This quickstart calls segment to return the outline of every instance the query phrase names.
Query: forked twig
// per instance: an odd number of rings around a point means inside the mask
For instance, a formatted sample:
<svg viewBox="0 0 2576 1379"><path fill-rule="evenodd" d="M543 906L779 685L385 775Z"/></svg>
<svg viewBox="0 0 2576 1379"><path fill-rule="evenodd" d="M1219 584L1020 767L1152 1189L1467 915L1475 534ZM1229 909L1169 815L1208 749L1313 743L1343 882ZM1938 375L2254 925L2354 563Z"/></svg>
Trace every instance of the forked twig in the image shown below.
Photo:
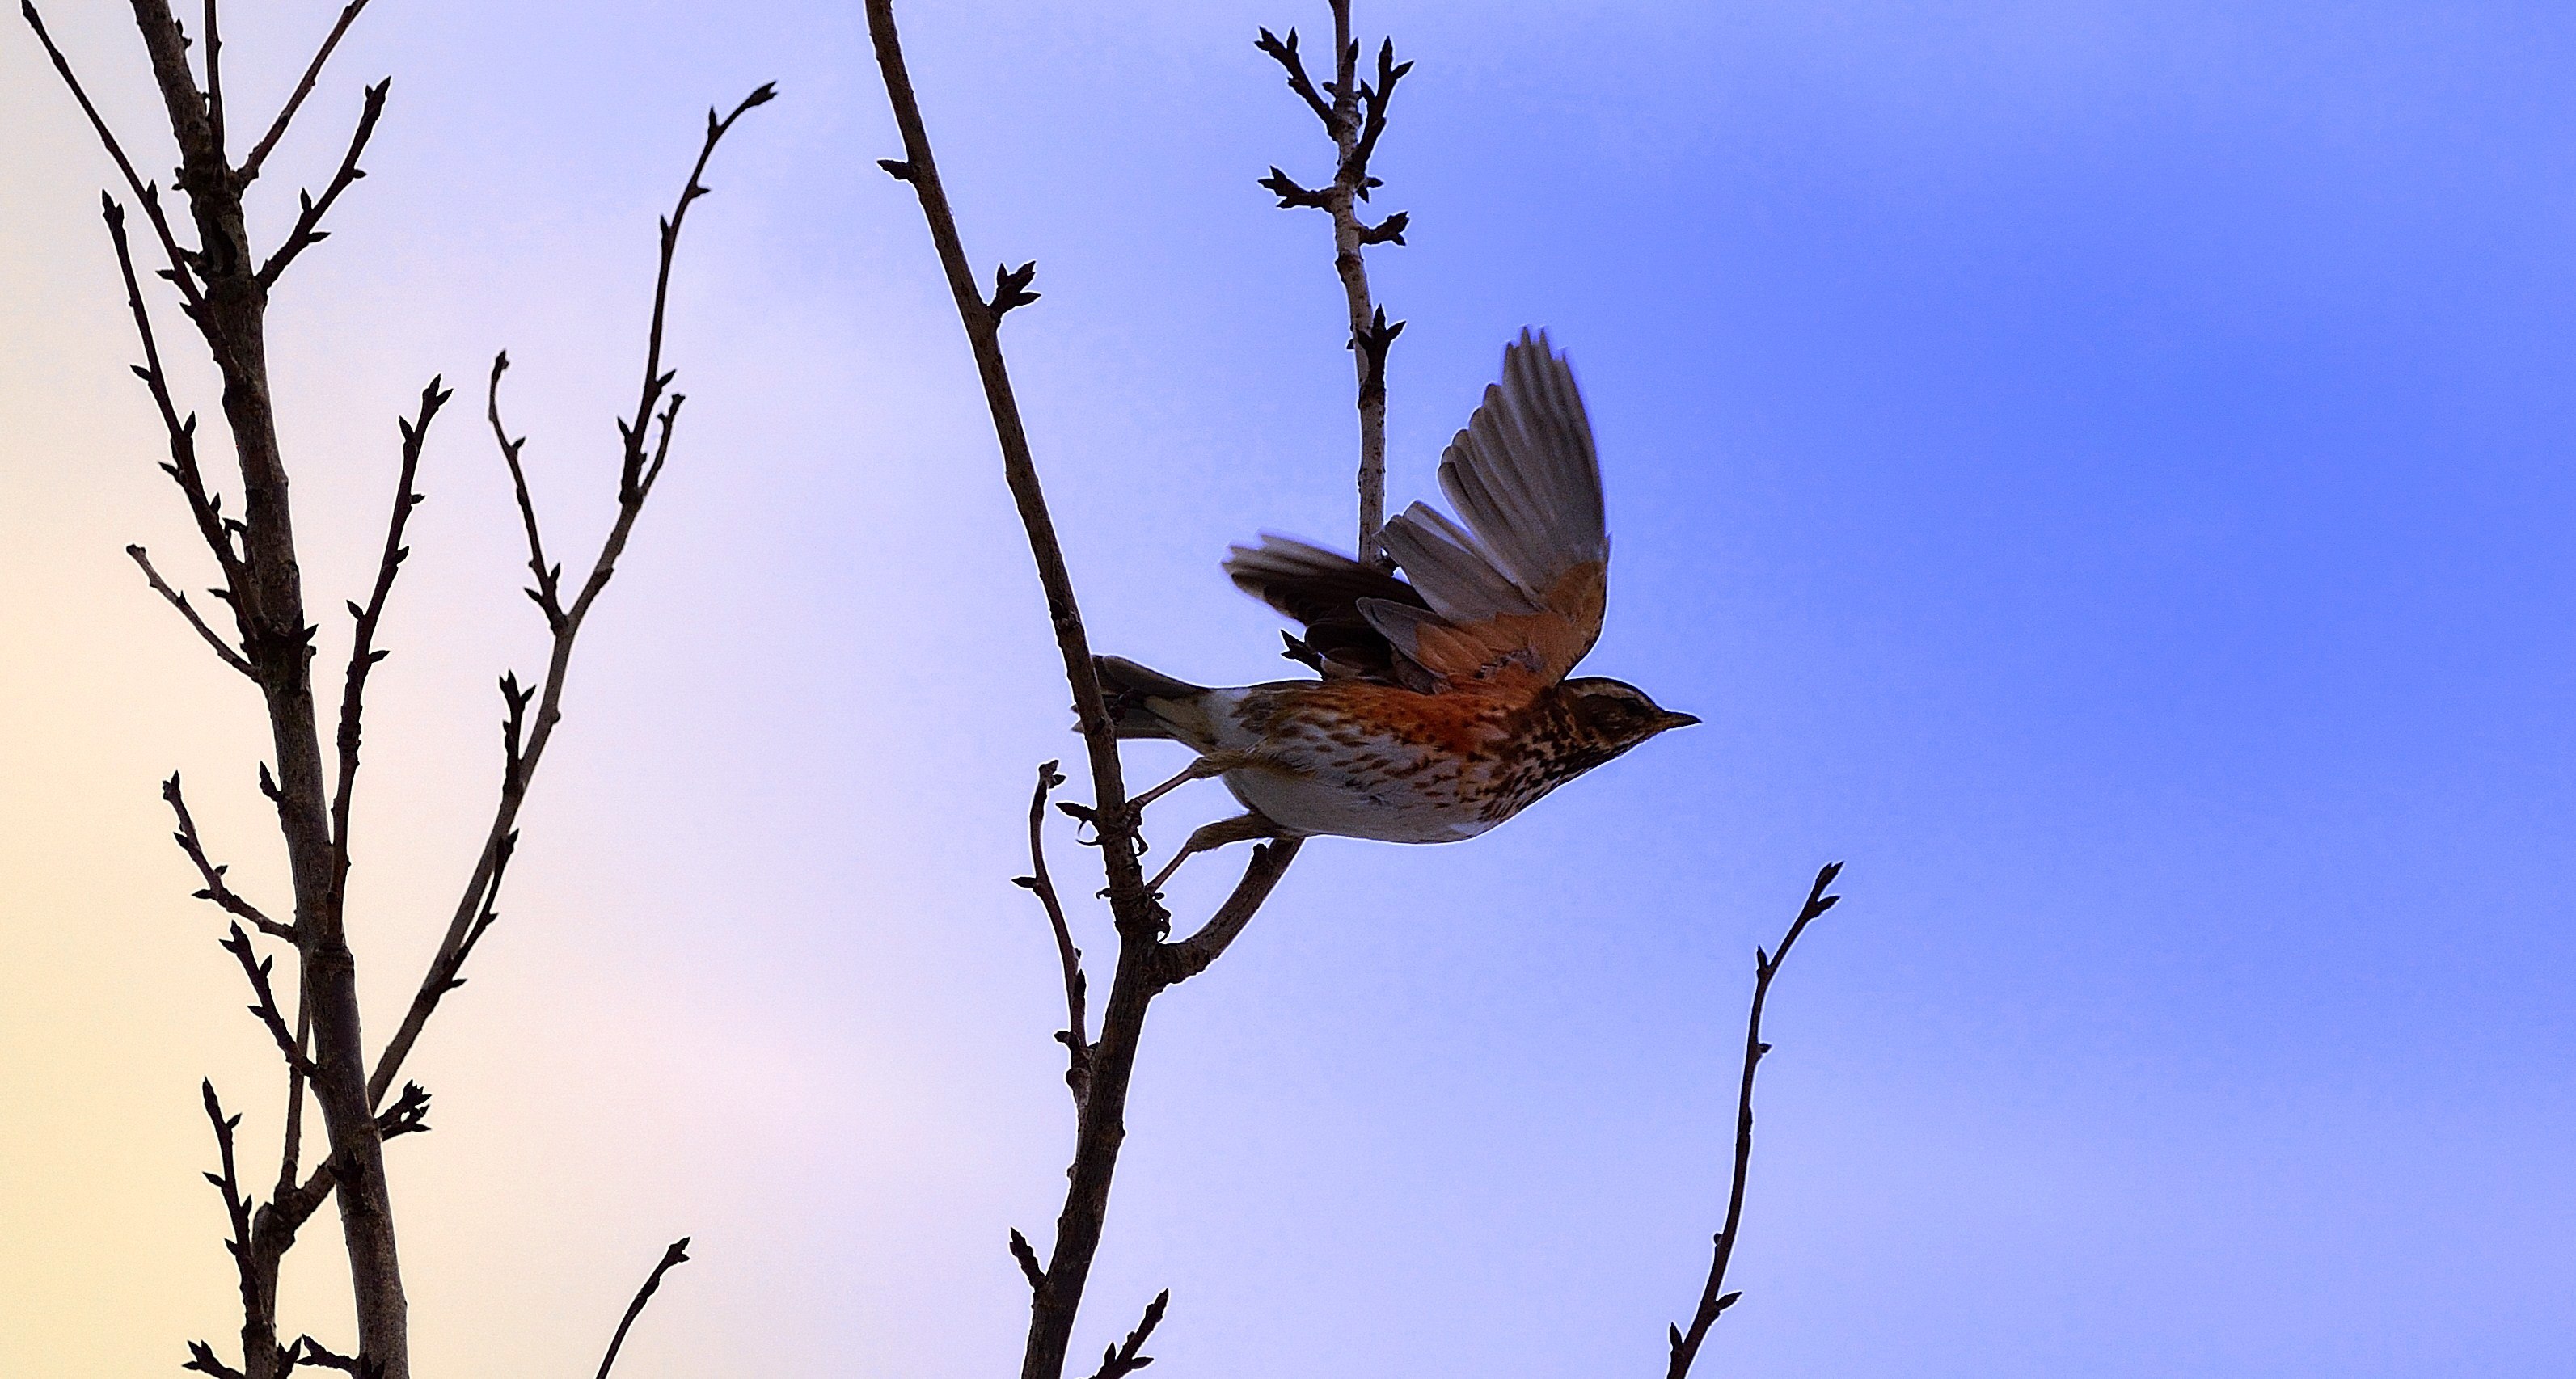
<svg viewBox="0 0 2576 1379"><path fill-rule="evenodd" d="M314 90L323 67L341 39L369 0L350 0L307 67L296 87L268 130L241 164L238 175L245 184L257 178L269 153L286 132L302 103Z"/></svg>
<svg viewBox="0 0 2576 1379"><path fill-rule="evenodd" d="M159 204L156 184L146 184L139 176L114 133L91 100L65 56L53 40L32 0L22 0L22 17L36 35L55 69L73 96L136 199L143 204L172 267L167 275L193 310L201 305L202 297L191 270L195 257L178 243Z"/></svg>
<svg viewBox="0 0 2576 1379"><path fill-rule="evenodd" d="M1825 893L1843 867L1838 861L1820 869L1807 900L1774 951L1756 950L1756 983L1749 1010L1745 1050L1740 1081L1733 1167L1724 1225L1714 1238L1712 1264L1688 1332L1676 1325L1669 1328L1670 1355L1667 1379L1685 1379L1714 1320L1741 1295L1724 1291L1725 1277L1738 1236L1751 1155L1754 1118L1754 1086L1758 1064L1771 1046L1761 1040L1761 1024L1770 984L1807 925L1837 904L1839 897Z"/></svg>
<svg viewBox="0 0 2576 1379"><path fill-rule="evenodd" d="M1326 210L1332 222L1335 268L1343 287L1357 380L1356 406L1360 427L1358 559L1382 564L1379 534L1384 519L1385 375L1388 349L1405 324L1387 321L1383 308L1373 304L1362 248L1383 243L1403 245L1410 214L1399 211L1370 226L1357 210L1382 183L1370 170L1394 90L1414 64L1395 61L1391 38L1381 42L1374 79L1362 79L1358 72L1359 45L1352 35L1350 0L1329 0L1334 23L1334 75L1318 89L1305 68L1294 27L1283 39L1263 27L1254 46L1284 69L1290 89L1319 117L1336 148L1333 175L1323 186L1306 188L1274 164L1258 183L1277 197L1280 207Z"/></svg>
<svg viewBox="0 0 2576 1379"><path fill-rule="evenodd" d="M275 921L229 888L225 879L227 867L210 862L183 796L180 775L176 772L163 783L163 797L173 810L179 828L173 836L190 862L196 867L206 885L194 897L204 899L271 936L294 943L299 933L293 925Z"/></svg>
<svg viewBox="0 0 2576 1379"><path fill-rule="evenodd" d="M673 212L659 223L659 251L643 382L633 420L618 420L623 443L617 514L572 605L559 611L547 609L552 641L545 679L536 694L536 715L521 737L521 716L527 702L505 678L504 693L512 696L501 798L474 867L448 927L398 1030L379 1056L366 1086L370 1104L380 1103L444 994L462 983L458 973L474 942L489 925L526 791L559 719L572 651L586 617L611 578L667 456L680 396L666 393L674 374L660 367L672 269L688 207L709 191L701 179L718 144L742 114L775 98L775 85L764 83L724 116L710 108L702 145ZM495 431L516 473L516 447L496 425ZM495 390L506 360L497 357L492 377ZM648 434L658 420L658 437ZM491 407L497 422L497 394Z"/></svg>
<svg viewBox="0 0 2576 1379"><path fill-rule="evenodd" d="M361 114L343 159L320 199L301 192L299 216L282 245L257 273L256 280L263 288L272 286L288 266L306 249L329 235L317 227L346 187L367 175L357 165L379 119L390 85L389 77L365 89Z"/></svg>
<svg viewBox="0 0 2576 1379"><path fill-rule="evenodd" d="M1169 1301L1169 1289L1164 1289L1149 1303L1138 1326L1128 1334L1123 1344L1105 1348L1103 1363L1091 1379L1119 1379L1152 1363L1152 1358L1139 1353L1143 1344L1147 1341L1162 1319Z"/></svg>

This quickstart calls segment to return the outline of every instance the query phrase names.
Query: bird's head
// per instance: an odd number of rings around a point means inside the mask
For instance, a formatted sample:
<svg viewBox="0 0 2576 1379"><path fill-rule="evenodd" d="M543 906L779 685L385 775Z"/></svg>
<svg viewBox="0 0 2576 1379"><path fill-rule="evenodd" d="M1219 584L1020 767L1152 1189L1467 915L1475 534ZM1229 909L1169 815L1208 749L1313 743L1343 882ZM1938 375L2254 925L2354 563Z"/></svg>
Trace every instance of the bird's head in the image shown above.
<svg viewBox="0 0 2576 1379"><path fill-rule="evenodd" d="M1570 700L1576 721L1614 756L1666 730L1698 724L1696 716L1668 711L1655 704L1644 692L1621 681L1604 677L1583 677L1566 680L1561 687Z"/></svg>

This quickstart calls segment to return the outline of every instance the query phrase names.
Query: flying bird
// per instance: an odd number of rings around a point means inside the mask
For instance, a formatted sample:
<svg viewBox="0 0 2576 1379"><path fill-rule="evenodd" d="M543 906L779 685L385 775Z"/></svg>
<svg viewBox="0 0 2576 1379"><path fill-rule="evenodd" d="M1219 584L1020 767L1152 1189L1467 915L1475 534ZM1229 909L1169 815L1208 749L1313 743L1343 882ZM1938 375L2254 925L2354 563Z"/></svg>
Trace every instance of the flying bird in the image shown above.
<svg viewBox="0 0 2576 1379"><path fill-rule="evenodd" d="M1552 790L1661 733L1700 720L1661 708L1637 687L1607 677L1567 677L1598 639L1605 611L1608 546L1599 464L1582 401L1566 359L1527 329L1505 351L1501 376L1441 457L1439 482L1462 522L1418 501L1385 525L1381 541L1404 577L1299 540L1265 533L1257 546L1234 546L1223 566L1236 584L1302 626L1303 635L1285 634L1288 655L1322 676L1233 688L1194 686L1118 657L1094 658L1118 737L1178 740L1200 755L1188 770L1131 801L1135 810L1191 779L1221 778L1246 812L1199 828L1149 886L1156 891L1188 855L1238 841L1335 835L1402 843L1458 842L1501 824Z"/></svg>

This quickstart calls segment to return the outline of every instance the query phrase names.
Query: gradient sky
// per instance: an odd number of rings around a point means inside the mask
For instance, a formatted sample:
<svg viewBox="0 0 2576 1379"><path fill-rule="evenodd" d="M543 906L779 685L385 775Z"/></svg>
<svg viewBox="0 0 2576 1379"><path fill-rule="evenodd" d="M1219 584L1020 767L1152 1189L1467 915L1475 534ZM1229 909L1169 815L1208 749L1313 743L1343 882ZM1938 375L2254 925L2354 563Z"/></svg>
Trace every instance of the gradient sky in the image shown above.
<svg viewBox="0 0 2576 1379"><path fill-rule="evenodd" d="M1847 894L1777 987L1753 1200L1711 1372L1870 1376L2418 1376L2547 1372L2576 1348L2570 903L2576 392L2576 10L2513 3L1362 3L1417 58L1378 167L1414 232L1372 267L1393 316L1391 495L1416 497L1514 329L1543 323L1577 362L1602 444L1617 555L1609 630L1591 663L1703 718L1462 847L1317 843L1223 965L1157 1004L1081 1349L1104 1344L1169 1285L1158 1375L1655 1373L1717 1223L1748 961L1831 857ZM329 609L367 573L396 453L393 420L432 372L464 385L433 440L371 733L353 929L380 1038L460 887L495 786L496 673L539 666L506 487L474 391L501 346L553 542L574 549L605 521L652 250L706 105L781 82L723 153L683 254L672 355L691 400L671 471L590 634L497 928L414 1060L436 1114L391 1156L423 1374L583 1373L663 1241L698 1240L628 1344L621 1375L994 1375L1015 1363L1027 1305L1003 1235L1049 1236L1069 1144L1052 945L1014 876L1032 763L1072 752L1052 650L957 329L910 197L871 165L897 149L852 4L382 4L364 18L265 187L267 235L335 156L361 80L396 76L367 179L281 293L274 350L314 606ZM0 43L0 582L0 1372L162 1374L235 1315L195 1080L211 1073L267 1143L281 1088L155 794L173 767L246 890L283 893L251 771L264 750L257 707L139 584L126 541L207 582L168 484L95 207L110 170L24 33ZM1248 40L1322 6L913 4L908 46L975 259L1037 259L1044 300L1008 325L1021 394L1098 645L1209 682L1279 674L1273 620L1216 573L1223 546L1265 527L1347 541L1350 375L1321 216L1273 210L1252 182L1270 162L1315 178L1321 137ZM59 0L50 18L149 169L170 161L121 7ZM274 102L337 6L307 1L227 18L235 109ZM318 1219L288 1274L287 1325L349 1344L335 1229ZM1165 841L1225 805L1202 785L1157 809ZM1174 908L1205 907L1229 869L1185 875Z"/></svg>

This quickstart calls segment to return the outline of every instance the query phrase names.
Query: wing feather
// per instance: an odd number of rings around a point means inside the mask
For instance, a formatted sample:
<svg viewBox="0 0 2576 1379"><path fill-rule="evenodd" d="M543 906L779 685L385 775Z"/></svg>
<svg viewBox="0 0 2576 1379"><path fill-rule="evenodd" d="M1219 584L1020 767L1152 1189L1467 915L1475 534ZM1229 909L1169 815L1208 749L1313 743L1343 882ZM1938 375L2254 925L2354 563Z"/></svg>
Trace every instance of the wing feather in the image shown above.
<svg viewBox="0 0 2576 1379"><path fill-rule="evenodd" d="M1571 368L1542 333L1526 330L1506 349L1501 381L1488 387L1480 406L1442 455L1440 483L1464 524L1417 503L1387 525L1384 542L1431 610L1485 650L1485 667L1520 663L1551 682L1567 674L1598 638L1605 602L1608 544L1597 452Z"/></svg>

